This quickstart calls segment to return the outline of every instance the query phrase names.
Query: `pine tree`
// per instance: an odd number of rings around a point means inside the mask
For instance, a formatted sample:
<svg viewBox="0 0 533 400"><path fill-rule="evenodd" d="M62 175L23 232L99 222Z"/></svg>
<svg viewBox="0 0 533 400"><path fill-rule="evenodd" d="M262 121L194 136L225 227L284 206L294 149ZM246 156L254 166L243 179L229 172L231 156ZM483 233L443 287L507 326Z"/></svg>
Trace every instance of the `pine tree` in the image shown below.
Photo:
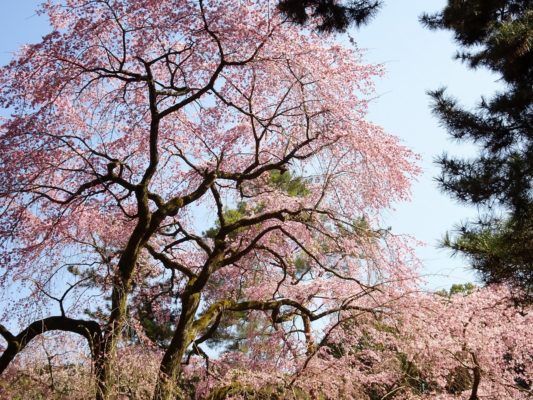
<svg viewBox="0 0 533 400"><path fill-rule="evenodd" d="M434 100L433 109L452 137L460 142L471 142L479 146L479 153L475 158L465 159L444 155L437 161L443 169L438 181L443 190L462 202L478 206L480 213L480 220L467 222L452 235L446 235L444 245L469 258L473 266L487 283L503 281L518 285L533 299L533 45L533 2L529 0L449 0L443 11L434 15L424 15L420 20L431 29L443 29L452 31L460 49L456 57L473 69L484 67L499 75L506 87L489 99L483 98L475 110L466 110L442 89L429 93Z"/></svg>
<svg viewBox="0 0 533 400"><path fill-rule="evenodd" d="M378 0L352 0L345 2L341 2L334 0L279 0L278 7L289 19L299 24L304 25L310 20L318 20L317 27L318 31L328 32L335 31L340 32L345 31L352 24L359 26L367 22L376 13L382 2Z"/></svg>

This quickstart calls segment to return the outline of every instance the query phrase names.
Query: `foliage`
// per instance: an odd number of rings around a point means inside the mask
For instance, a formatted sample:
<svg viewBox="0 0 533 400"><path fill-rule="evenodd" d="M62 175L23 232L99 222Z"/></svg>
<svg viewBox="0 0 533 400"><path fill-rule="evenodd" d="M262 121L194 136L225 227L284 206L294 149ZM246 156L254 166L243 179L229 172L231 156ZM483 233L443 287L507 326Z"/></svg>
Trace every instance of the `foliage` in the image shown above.
<svg viewBox="0 0 533 400"><path fill-rule="evenodd" d="M326 32L337 31L345 31L352 23L359 26L367 22L377 11L381 5L381 1L377 0L351 0L347 1L321 0L280 0L278 6L281 12L286 15L293 21L303 25L310 20L317 21L317 30Z"/></svg>
<svg viewBox="0 0 533 400"><path fill-rule="evenodd" d="M481 207L483 214L478 221L472 221L460 227L455 234L446 237L444 244L472 260L472 265L481 275L486 282L511 282L524 288L524 297L531 297L533 281L533 258L530 249L533 238L533 205L532 200L533 144L533 4L530 0L472 0L468 1L450 1L441 13L430 16L426 15L421 20L431 28L451 30L462 51L456 56L473 68L484 67L499 75L505 85L504 90L496 94L490 99L483 98L476 110L470 111L463 108L443 90L431 92L434 103L434 111L454 139L463 142L472 142L480 148L478 156L472 159L463 159L443 155L438 161L442 168L442 174L438 180L442 188L458 200Z"/></svg>
<svg viewBox="0 0 533 400"><path fill-rule="evenodd" d="M468 282L470 283L460 284L453 284L449 290L445 290L437 291L436 294L441 296L450 298L455 295L460 294L465 295L469 295L473 293L476 289L476 285L473 285L475 284Z"/></svg>

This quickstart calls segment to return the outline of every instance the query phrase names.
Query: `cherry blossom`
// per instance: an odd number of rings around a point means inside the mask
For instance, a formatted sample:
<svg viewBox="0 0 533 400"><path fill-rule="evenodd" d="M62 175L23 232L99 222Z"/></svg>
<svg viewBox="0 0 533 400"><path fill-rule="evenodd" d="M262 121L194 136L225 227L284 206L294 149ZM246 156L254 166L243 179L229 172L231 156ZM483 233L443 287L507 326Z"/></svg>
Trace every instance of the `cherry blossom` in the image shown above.
<svg viewBox="0 0 533 400"><path fill-rule="evenodd" d="M1 188L0 198L1 282L4 287L17 287L18 295L2 314L2 334L7 346L0 360L1 372L35 339L49 331L74 332L86 340L95 376L95 397L106 400L115 392L113 374L127 358L120 355L131 342L147 343L139 308L149 303L153 319L173 330L169 342L165 344L154 389L154 400L185 397L183 363L202 352L202 343L218 329L221 320L236 315L250 324L250 334L261 331L264 339L249 340L254 350L244 355L253 367L266 364L294 373L312 353L325 325L351 311L373 314L384 304L373 295L384 292L388 303L412 289L414 276L412 251L405 240L380 227L382 211L409 197L409 182L417 174L416 155L365 117L374 79L382 74L382 67L363 63L356 50L338 45L333 38L306 33L286 22L267 1L117 0L49 0L40 9L49 16L53 31L36 44L25 46L0 74L0 105L13 113L0 124Z"/></svg>

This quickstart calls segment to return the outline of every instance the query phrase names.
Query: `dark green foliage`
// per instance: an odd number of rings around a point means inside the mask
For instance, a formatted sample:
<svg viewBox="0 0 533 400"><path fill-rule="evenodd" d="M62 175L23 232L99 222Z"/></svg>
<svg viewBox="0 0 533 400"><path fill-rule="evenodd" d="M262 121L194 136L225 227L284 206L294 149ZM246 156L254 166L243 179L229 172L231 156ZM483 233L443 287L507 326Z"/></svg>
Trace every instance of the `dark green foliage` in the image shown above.
<svg viewBox="0 0 533 400"><path fill-rule="evenodd" d="M467 61L472 68L483 66L501 74L506 82L516 82L526 78L531 79L532 48L533 40L531 36L533 13L531 0L449 0L447 5L442 12L434 15L426 15L422 16L422 22L432 29L444 29L453 31L455 39L462 50L456 55L461 59Z"/></svg>
<svg viewBox="0 0 533 400"><path fill-rule="evenodd" d="M291 197L305 197L310 193L304 178L297 176L293 176L290 172L274 170L269 174L269 185L276 189L284 192ZM243 218L252 214L252 212L260 212L262 207L261 205L257 205L254 209L248 207L247 202L239 202L235 209L226 209L223 214L226 225L229 225L238 221ZM206 237L213 238L217 235L220 230L220 221L216 220L215 226L205 231L204 234ZM239 230L235 230L232 235L238 234Z"/></svg>
<svg viewBox="0 0 533 400"><path fill-rule="evenodd" d="M437 385L428 381L425 377L423 373L420 369L406 354L402 353L398 353L398 360L399 360L401 369L403 373L403 377L401 381L397 383L397 387L405 386L411 389L415 393L419 395L430 392L435 389L436 389Z"/></svg>
<svg viewBox="0 0 533 400"><path fill-rule="evenodd" d="M234 223L245 217L250 215L250 211L246 207L246 203L240 202L235 209L226 209L223 214L223 218L227 225ZM220 230L220 222L221 221L217 220L214 227L210 228L204 232L204 235L209 238L213 238L213 240ZM233 236L240 232L240 230L233 231Z"/></svg>
<svg viewBox="0 0 533 400"><path fill-rule="evenodd" d="M423 373L415 363L404 353L398 352L396 356L402 373L400 378L395 382L389 385L377 384L372 384L364 390L368 394L369 400L375 400L402 398L406 391L420 396L429 393L437 388L436 384L427 381Z"/></svg>
<svg viewBox="0 0 533 400"><path fill-rule="evenodd" d="M297 176L293 176L290 172L274 171L270 173L270 181L271 185L282 191L286 192L288 196L293 197L304 197L310 194L310 192L306 185L306 182L304 178Z"/></svg>
<svg viewBox="0 0 533 400"><path fill-rule="evenodd" d="M529 217L521 222L516 222L515 218L511 217L505 220L493 220L489 223L482 223L460 230L461 234L451 239L447 234L444 239L444 245L450 248L454 251L468 256L473 266L487 283L508 281L521 283L527 294L531 295L533 276L533 235L531 221Z"/></svg>
<svg viewBox="0 0 533 400"><path fill-rule="evenodd" d="M246 312L243 311L237 312L223 314L221 320L217 329L206 342L212 347L215 347L222 351L246 351L244 344L247 337L247 330L252 322L248 321L246 317Z"/></svg>
<svg viewBox="0 0 533 400"><path fill-rule="evenodd" d="M531 295L533 284L533 167L533 0L449 0L443 11L435 15L421 17L424 24L433 29L444 29L452 31L460 48L457 57L473 68L484 67L499 75L505 85L504 90L487 99L482 99L476 110L467 110L462 107L442 89L430 93L434 101L434 111L453 138L461 142L471 142L480 147L478 156L471 159L464 159L443 155L438 161L442 168L442 175L437 179L442 189L460 201L478 206L481 211L481 219L469 222L460 227L454 235L445 237L444 244L455 251L467 256L486 282L508 282L518 285Z"/></svg>
<svg viewBox="0 0 533 400"><path fill-rule="evenodd" d="M449 295L452 296L458 294L468 295L472 293L476 288L476 286L472 283L468 283L464 284L453 284L450 289L449 291Z"/></svg>
<svg viewBox="0 0 533 400"><path fill-rule="evenodd" d="M137 310L137 316L144 330L144 334L160 347L166 349L170 343L175 329L174 322L176 315L174 315L166 321L157 321L154 317L152 303L148 301L140 304Z"/></svg>
<svg viewBox="0 0 533 400"><path fill-rule="evenodd" d="M323 0L279 0L278 7L288 18L296 23L303 25L307 23L310 19L319 19L318 30L326 32L336 31L340 32L344 31L352 24L359 26L367 22L377 11L382 2L378 0L353 0L347 1Z"/></svg>

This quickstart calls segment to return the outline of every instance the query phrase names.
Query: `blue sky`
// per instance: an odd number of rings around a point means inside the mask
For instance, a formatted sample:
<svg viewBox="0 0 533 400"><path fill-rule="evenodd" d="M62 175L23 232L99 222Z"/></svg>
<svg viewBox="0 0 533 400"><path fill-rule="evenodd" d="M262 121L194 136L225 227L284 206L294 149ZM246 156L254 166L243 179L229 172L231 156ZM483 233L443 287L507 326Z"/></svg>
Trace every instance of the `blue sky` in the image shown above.
<svg viewBox="0 0 533 400"><path fill-rule="evenodd" d="M407 1L385 0L385 6L371 23L353 34L361 48L366 50L365 60L386 65L387 75L377 83L377 98L370 107L370 118L391 133L401 138L406 145L421 155L423 174L413 186L412 203L398 205L395 213L389 213L388 222L394 231L413 235L427 244L418 250L430 288L447 288L453 283L476 280L474 274L468 269L466 260L459 257L450 258L450 251L437 248L438 242L445 232L461 221L478 214L475 208L462 206L439 190L434 180L439 174L439 168L434 163L435 157L446 151L452 154L469 156L475 152L475 146L453 143L429 109L430 99L425 91L447 86L450 94L458 98L463 105L474 106L479 102L481 95L491 95L498 87L498 77L485 70L472 71L460 62L453 59L457 49L450 32L432 31L425 28L417 21L422 13L439 11L446 5L446 0L411 0Z"/></svg>
<svg viewBox="0 0 533 400"><path fill-rule="evenodd" d="M436 248L438 241L446 231L459 222L476 215L476 210L458 204L439 191L433 179L440 172L433 162L434 158L445 151L455 154L471 155L475 148L451 142L429 109L430 100L425 91L445 87L465 105L475 105L481 94L488 95L498 87L497 77L483 70L472 71L453 59L456 49L452 36L447 32L430 31L419 25L418 16L425 12L434 12L443 8L446 0L385 0L385 5L376 17L369 25L351 33L360 48L365 50L365 61L385 64L387 75L377 83L377 96L371 105L369 118L384 127L388 132L401 138L404 143L422 156L421 166L424 172L413 186L412 202L404 204L399 204L394 212L386 213L386 224L391 226L395 232L409 234L426 243L425 247L418 248L418 253L424 265L423 273L431 289L448 288L452 283L472 281L476 278L461 257L451 258L448 251ZM0 17L0 65L9 61L13 52L22 44L38 41L48 30L47 20L35 14L34 9L39 1L26 0L22 1L2 1Z"/></svg>

